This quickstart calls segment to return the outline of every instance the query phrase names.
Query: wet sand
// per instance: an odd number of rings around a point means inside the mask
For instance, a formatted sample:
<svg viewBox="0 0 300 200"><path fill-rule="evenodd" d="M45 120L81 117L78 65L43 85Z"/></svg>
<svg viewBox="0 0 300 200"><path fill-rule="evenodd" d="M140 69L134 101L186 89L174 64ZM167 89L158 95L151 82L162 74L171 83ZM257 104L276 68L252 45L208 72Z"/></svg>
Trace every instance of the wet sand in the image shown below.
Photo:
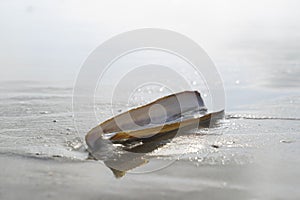
<svg viewBox="0 0 300 200"><path fill-rule="evenodd" d="M0 155L1 164L0 171L1 182L0 183L0 199L110 199L181 199L185 198L190 199L299 199L300 195L298 188L299 182L298 178L300 174L296 166L300 164L298 161L286 163L281 161L274 166L269 163L238 165L234 164L216 165L201 164L197 167L193 162L185 161L178 161L169 167L154 173L136 174L129 174L121 179L114 179L109 169L99 162L89 161L84 162L80 161L68 161L61 159L39 159L31 157ZM165 162L160 160L156 160L152 162Z"/></svg>
<svg viewBox="0 0 300 200"><path fill-rule="evenodd" d="M50 87L46 85L31 83L23 84L21 88L19 83L6 83L1 85L1 92L6 95L1 97L0 166L0 199L102 199L199 199L300 199L300 193L298 189L300 173L298 169L300 162L300 149L299 120L300 98L297 94L297 89L290 89L283 94L279 91L263 92L270 97L252 104L247 104L241 99L236 100L237 105L229 104L225 120L222 120L220 126L209 130L205 129L192 134L178 137L149 156L149 163L129 171L123 178L116 179L110 169L106 167L102 161L85 160L88 156L84 146L83 137L75 130L71 108L71 87ZM100 104L104 119L108 113L108 104ZM239 87L229 90L233 96L238 96ZM256 89L257 94L250 98L257 99L262 92ZM90 119L82 119L82 123L88 123Z"/></svg>
<svg viewBox="0 0 300 200"><path fill-rule="evenodd" d="M85 130L76 130L72 108L72 85L24 81L0 82L0 199L120 199L264 199L299 199L300 173L298 169L300 162L300 126L299 65L290 65L300 59L296 56L288 60L284 57L274 56L271 64L262 62L259 53L252 49L250 52L239 50L235 53L248 58L247 62L235 65L229 60L217 60L224 83L226 95L226 117L217 128L200 130L192 134L179 137L150 155L148 163L130 171L122 178L116 179L110 169L106 167L102 161L86 160L88 156L84 144L84 136L87 131L96 125L92 119L77 119L77 127L85 127ZM111 105L106 102L97 104L97 115L99 122L111 116ZM129 109L126 105L113 105L115 110ZM291 52L276 51L275 55L290 55ZM162 94L153 92L153 99ZM261 62L252 64L251 60Z"/></svg>

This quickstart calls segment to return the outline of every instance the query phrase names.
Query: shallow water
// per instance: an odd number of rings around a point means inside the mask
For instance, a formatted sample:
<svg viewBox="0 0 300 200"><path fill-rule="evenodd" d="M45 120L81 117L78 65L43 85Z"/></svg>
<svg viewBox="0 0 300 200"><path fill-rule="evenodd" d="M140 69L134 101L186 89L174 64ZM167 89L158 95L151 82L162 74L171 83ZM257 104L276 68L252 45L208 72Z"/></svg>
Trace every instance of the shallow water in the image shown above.
<svg viewBox="0 0 300 200"><path fill-rule="evenodd" d="M40 82L17 81L13 82L1 82L0 89L0 149L1 169L0 196L4 199L25 196L32 199L32 195L28 191L36 192L35 198L73 197L77 199L85 197L96 199L100 197L123 198L137 198L141 195L147 199L157 197L164 199L188 197L194 199L220 199L299 199L300 195L298 189L300 173L297 169L300 163L300 139L300 119L299 66L292 64L289 60L278 58L271 63L284 63L274 69L268 64L264 65L247 62L246 66L232 65L228 66L229 60L216 60L223 79L226 93L226 116L216 128L200 130L187 135L177 137L167 144L148 155L148 163L129 171L123 178L116 180L110 170L100 161L86 160L88 155L85 150L84 133L75 128L82 126L90 129L96 125L92 119L78 119L75 127L72 109L72 84L59 84ZM99 123L112 115L112 110L120 112L137 105L120 103L111 108L109 103L105 102L96 104L97 116ZM154 99L160 97L162 93L153 90L147 94L149 99ZM19 188L20 193L16 194L11 193L15 187ZM253 60L257 60L256 54L251 54ZM114 190L118 186L118 193ZM20 166L18 171L15 165Z"/></svg>
<svg viewBox="0 0 300 200"><path fill-rule="evenodd" d="M17 164L23 167L17 174L24 177L23 170L37 171L32 174L34 180L44 174L53 173L55 178L50 180L59 182L55 188L56 192L50 193L51 198L59 195L59 188L65 184L74 187L81 187L82 194L91 189L95 196L99 195L116 197L127 195L127 198L137 198L136 193L132 192L142 184L151 183L151 186L138 188L142 194L150 198L148 190L157 192L154 196L161 193L166 198L178 198L183 194L195 199L199 194L203 197L220 197L238 199L243 198L247 199L260 198L267 196L271 198L287 196L294 199L300 195L297 189L299 173L296 169L300 162L299 134L300 128L299 124L300 98L293 88L281 95L279 91L257 88L257 93L252 95L258 99L261 93L271 96L252 104L246 104L245 101L236 100L239 104L230 106L226 113L226 117L217 128L199 130L194 133L175 138L171 142L149 154L148 163L130 171L117 183L112 172L103 165L101 161L86 161L87 155L82 135L75 130L72 108L72 87L51 86L40 83L22 82L7 82L1 84L0 113L1 111L0 151L2 162L7 164L1 166L6 170L7 174L1 174L2 180L1 187L4 198L9 194L7 188L23 183L12 178L10 185L8 180L2 178L17 173L8 166ZM72 177L78 174L88 177L95 173L92 184L84 177L90 188L71 184L70 181L77 181ZM109 104L99 104L98 107L103 115L99 119L100 121L110 116ZM39 162L39 158L47 162L38 164L42 169L45 164L50 165L39 174L37 167L32 166L32 163ZM231 92L235 91L237 96L242 89L233 84ZM111 187L116 184L122 189L117 195ZM62 166L74 165L67 174ZM126 110L128 105L118 104L117 109ZM95 185L101 184L103 189L96 192ZM93 170L89 173L83 169L77 169L81 167ZM46 195L50 191L46 190L40 195ZM160 187L166 183L171 184L167 187ZM59 174L68 178L61 178ZM30 178L26 174L25 179ZM274 193L275 188L279 191ZM93 127L94 123L88 126ZM294 195L289 195L291 191ZM99 178L100 182L95 177Z"/></svg>
<svg viewBox="0 0 300 200"><path fill-rule="evenodd" d="M83 135L76 131L74 125L72 109L72 87L54 87L44 86L39 83L13 83L3 83L1 89L2 96L0 100L1 106L1 152L28 153L35 154L33 153L45 154L45 156L51 156L60 152L65 156L75 154L72 150L72 143L76 147L76 141L83 139ZM253 133L259 126L261 132L265 134L291 134L298 131L300 104L300 97L295 94L290 96L285 96L273 99L267 99L261 102L255 104L237 105L232 110L226 110L226 117L218 128L201 130L196 133L197 137L191 137L201 140L206 137L211 138L217 138L226 137L230 135L236 135L235 137L258 135ZM103 121L111 115L110 104L98 104L97 107L102 114L99 118L99 122ZM179 140L174 142L185 141L189 144L189 136L182 136ZM115 106L122 110L127 110L128 105L119 104ZM153 95L159 96L160 94L154 94ZM89 125L92 128L94 124ZM83 121L88 122L88 119ZM134 105L129 106L134 107Z"/></svg>

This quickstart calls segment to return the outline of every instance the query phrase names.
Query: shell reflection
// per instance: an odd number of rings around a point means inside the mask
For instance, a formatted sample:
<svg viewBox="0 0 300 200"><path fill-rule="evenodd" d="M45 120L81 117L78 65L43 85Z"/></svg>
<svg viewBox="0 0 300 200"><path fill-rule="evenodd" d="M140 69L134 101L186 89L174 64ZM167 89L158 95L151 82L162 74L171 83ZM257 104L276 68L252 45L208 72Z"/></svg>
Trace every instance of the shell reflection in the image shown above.
<svg viewBox="0 0 300 200"><path fill-rule="evenodd" d="M99 160L103 160L106 165L111 169L117 178L124 176L127 171L144 164L148 162L147 154L155 150L168 143L173 137L185 134L192 130L202 128L207 128L213 126L218 119L223 118L224 114L223 110L218 112L208 113L203 101L199 92L195 91L186 91L167 96L156 100L148 104L128 111L120 114L100 124L88 132L86 136L86 142L88 146L88 150L92 158Z"/></svg>

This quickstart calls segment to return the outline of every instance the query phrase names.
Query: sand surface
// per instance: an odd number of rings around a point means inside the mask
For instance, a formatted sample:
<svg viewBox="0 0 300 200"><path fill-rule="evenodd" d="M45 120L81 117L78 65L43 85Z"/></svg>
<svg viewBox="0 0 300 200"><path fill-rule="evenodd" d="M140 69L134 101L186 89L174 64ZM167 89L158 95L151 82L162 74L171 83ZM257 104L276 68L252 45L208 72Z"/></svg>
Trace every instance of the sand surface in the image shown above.
<svg viewBox="0 0 300 200"><path fill-rule="evenodd" d="M0 167L0 199L7 199L123 199L180 199L184 198L195 199L300 199L300 194L298 188L300 174L298 168L300 163L299 130L299 115L300 101L294 90L290 90L289 95L280 95L275 98L277 92L272 92L272 98L245 106L239 105L226 112L226 119L222 120L219 127L208 130L200 130L193 134L177 137L169 143L151 154L147 164L129 171L122 179L116 179L110 170L100 161L86 160L87 156L84 146L83 138L74 127L73 117L71 109L71 87L62 87L28 83L2 83L1 88L3 94L1 98ZM102 111L108 115L107 104L100 104Z"/></svg>

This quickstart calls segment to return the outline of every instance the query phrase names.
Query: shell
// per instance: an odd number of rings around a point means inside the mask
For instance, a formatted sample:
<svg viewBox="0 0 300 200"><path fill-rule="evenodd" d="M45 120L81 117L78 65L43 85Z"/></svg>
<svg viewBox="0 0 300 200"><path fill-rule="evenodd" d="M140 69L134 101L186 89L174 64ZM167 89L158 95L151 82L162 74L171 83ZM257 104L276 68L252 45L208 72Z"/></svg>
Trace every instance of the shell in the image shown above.
<svg viewBox="0 0 300 200"><path fill-rule="evenodd" d="M96 141L100 138L104 138L116 143L121 143L125 141L130 141L150 138L158 134L162 134L182 128L189 129L198 128L200 125L209 124L212 116L220 115L223 111L206 115L207 110L199 92L197 91L185 91L182 92L163 97L156 100L143 106L132 109L107 120L89 131L86 136L86 142L90 150L93 149Z"/></svg>
<svg viewBox="0 0 300 200"><path fill-rule="evenodd" d="M223 118L224 110L218 112L208 113L203 101L199 92L195 91L186 91L163 97L143 106L132 109L107 120L89 131L86 136L86 141L91 157L97 160L103 160L106 166L110 168L115 176L119 178L125 175L127 171L144 164L148 162L144 155L166 144L165 142L179 134L178 132L185 133L189 130L204 127L208 127L213 124L218 119ZM115 143L121 144L123 148L115 147Z"/></svg>

